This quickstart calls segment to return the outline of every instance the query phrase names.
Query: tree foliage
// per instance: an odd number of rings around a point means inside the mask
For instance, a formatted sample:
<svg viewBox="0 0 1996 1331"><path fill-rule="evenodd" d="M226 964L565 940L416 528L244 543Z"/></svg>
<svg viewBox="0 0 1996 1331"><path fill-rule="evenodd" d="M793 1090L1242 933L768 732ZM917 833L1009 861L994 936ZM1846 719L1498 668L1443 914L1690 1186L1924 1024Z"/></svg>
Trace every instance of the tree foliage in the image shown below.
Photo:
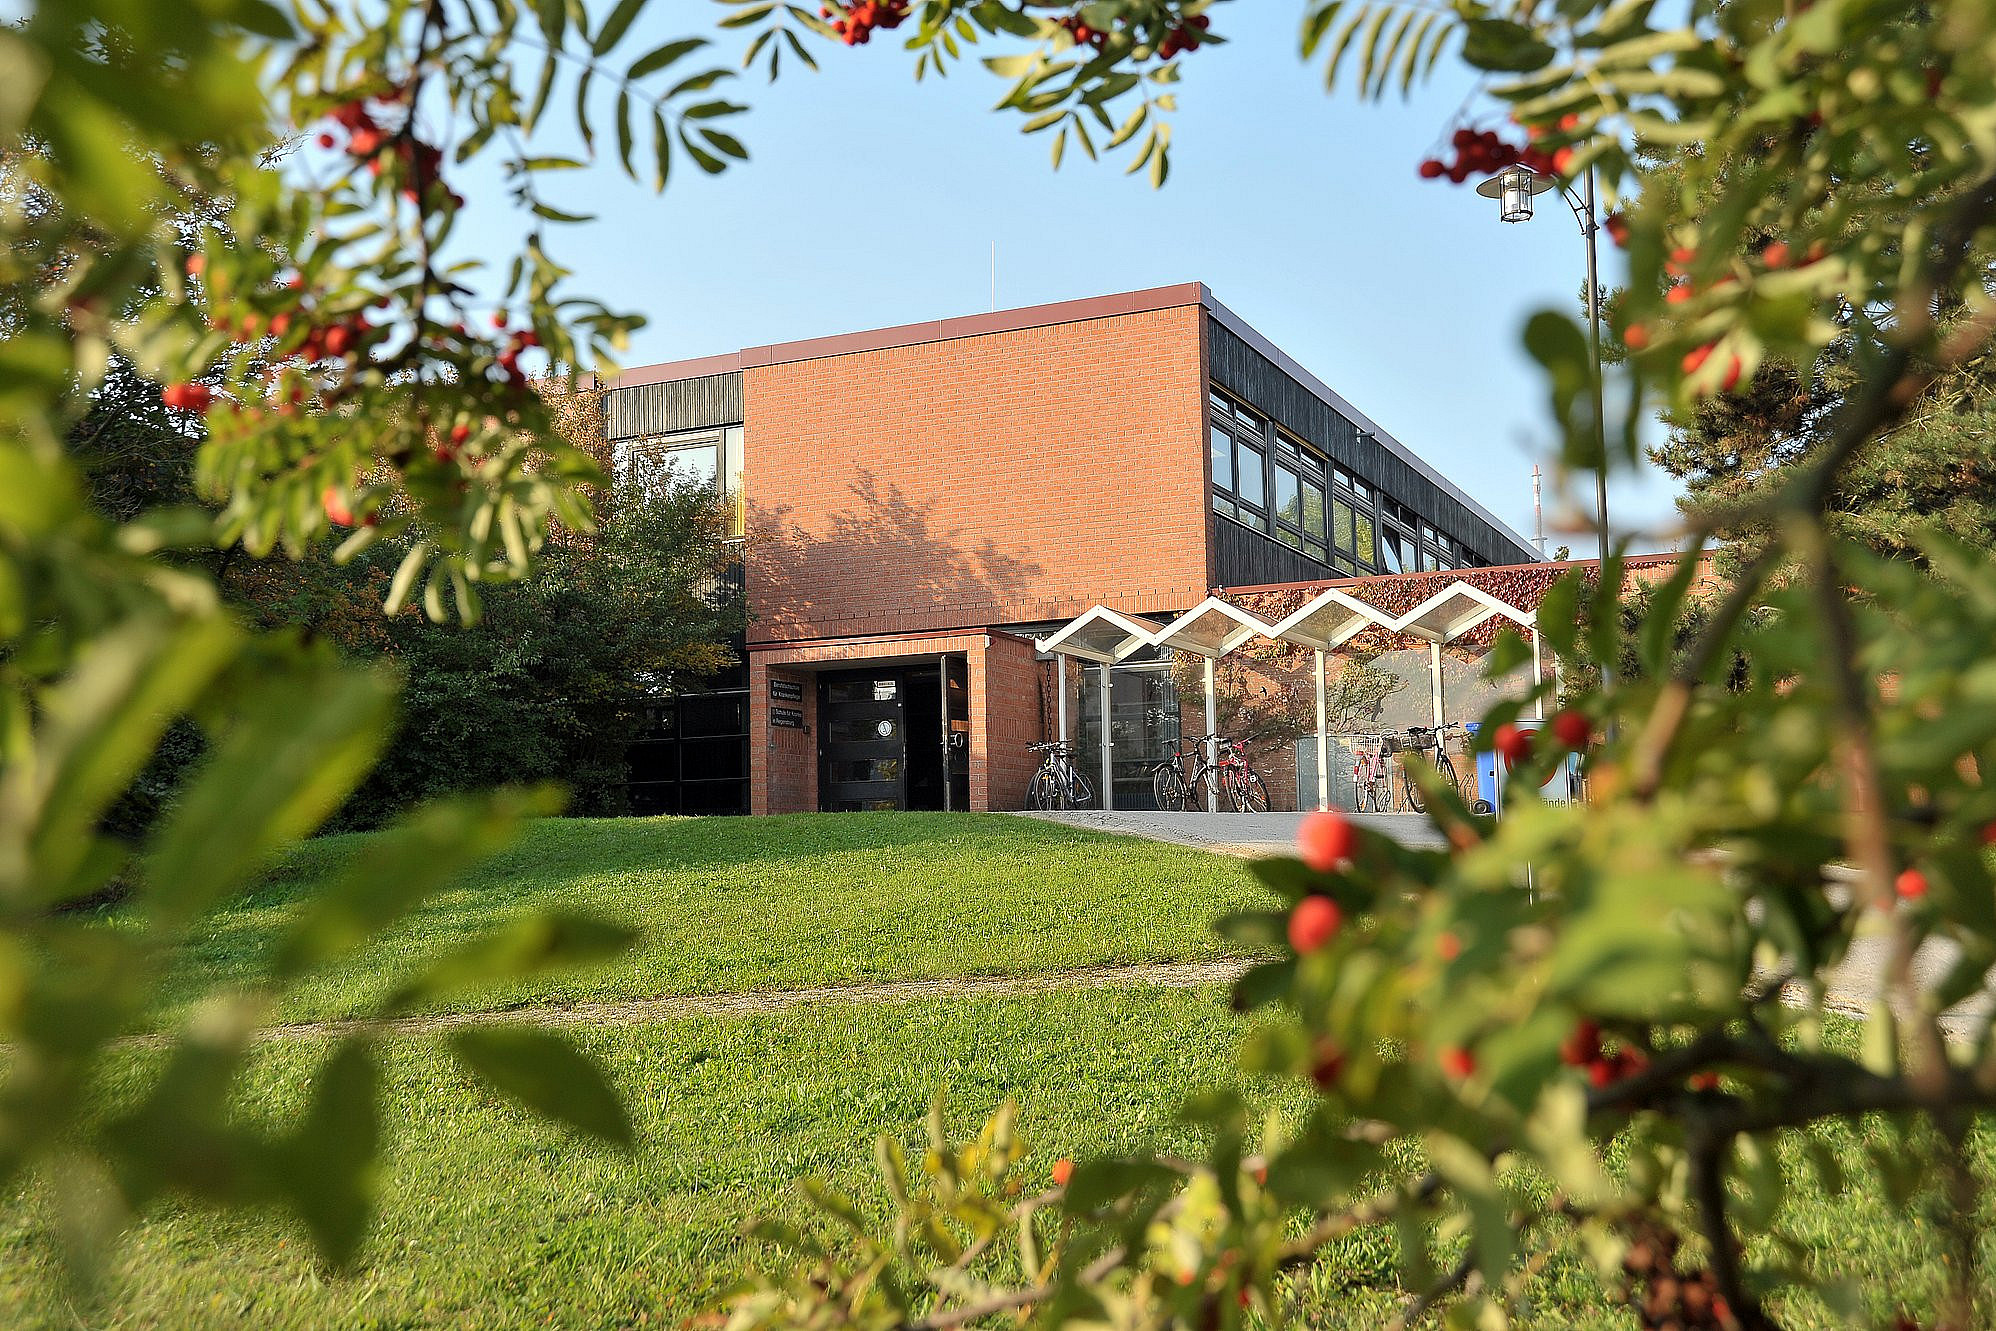
<svg viewBox="0 0 1996 1331"><path fill-rule="evenodd" d="M1459 1323L1498 1324L1548 1235L1570 1228L1656 1324L1771 1327L1798 1284L1874 1323L1894 1316L1888 1291L1842 1291L1777 1231L1781 1151L1873 1114L1875 1184L1903 1197L1931 1182L1954 1277L1939 1314L1964 1327L1986 1314L1966 1128L1996 1097L1990 1018L1951 1045L1937 1013L1981 988L1996 952L1985 774L1996 747L1996 589L1985 550L1918 533L1922 569L1845 540L1825 513L1933 385L1974 367L1996 326L1982 267L1996 204L1996 15L1976 0L1525 4L1307 0L1302 45L1332 80L1378 98L1457 51L1563 172L1596 169L1611 196L1637 188L1636 143L1701 143L1674 197L1649 200L1629 224L1627 411L1602 449L1586 337L1568 314L1538 313L1525 330L1569 466L1632 466L1645 412L1736 391L1847 338L1852 376L1807 458L1735 515L1766 523L1766 540L1686 642L1676 632L1693 569L1661 585L1628 633L1618 564L1554 587L1542 625L1555 651L1615 659L1627 638L1644 670L1576 704L1613 737L1591 758L1592 804L1573 812L1516 793L1496 826L1429 792L1451 848L1415 851L1358 833L1339 854L1265 864L1270 906L1222 923L1231 938L1279 952L1236 990L1265 1016L1242 1053L1249 1071L1307 1078L1320 1094L1300 1121L1257 1123L1224 1091L1187 1106L1210 1138L1203 1158L1085 1161L1061 1187L1027 1186L1008 1113L965 1148L936 1131L918 1172L891 1141L880 1148L889 1223L819 1187L805 1192L846 1237L771 1228L789 1254L730 1308L735 1326L939 1327L992 1321L1212 1327L1291 1316L1286 1277L1359 1228L1391 1227L1415 1316L1446 1300ZM543 186L577 161L536 151L534 132L556 116L632 174L663 183L675 161L713 172L744 156L705 36L628 49L644 0L596 14L567 0L274 4L259 0L71 0L0 32L0 151L14 176L0 224L0 644L1 1178L39 1167L80 1238L167 1194L292 1205L332 1258L351 1256L365 1229L379 1119L370 1036L331 1048L298 1115L250 1128L229 1112L234 1075L274 992L409 910L548 799L533 792L429 803L298 917L259 993L217 999L179 1031L128 1113L90 1118L92 1077L186 934L286 841L320 824L366 778L390 732L391 684L287 632L253 632L226 609L202 560L213 549L396 559L382 603L471 621L547 555L552 523L588 533L596 464L563 437L528 368L572 370L613 353L637 320L568 294L551 238L568 215ZM1225 14L1206 0L1096 0L1074 7L996 0L870 0L855 6L732 5L721 22L758 66L907 19L918 71L942 74L977 44L1027 131L1118 143L1162 182L1173 86ZM166 384L170 410L203 414L195 487L222 512L95 510L64 443L116 355ZM461 1038L451 1053L489 1087L613 1141L629 1132L596 1072L546 1036ZM551 913L439 957L382 1010L417 1008L451 987L606 954L623 940L602 923ZM504 271L481 279L451 252L460 166L497 160L533 229ZM1891 959L1862 1059L1821 1047L1823 974L1870 934ZM190 783L136 845L101 830L176 724L198 728L204 754ZM56 912L121 875L134 883L132 927L107 932ZM1923 988L1911 961L1929 938L1951 942L1960 960ZM192 247L170 220L204 197L230 201ZM271 170L273 144L304 136L298 162ZM1381 1167L1410 1152L1425 1162L1410 1180ZM1487 735L1531 702L1494 708Z"/></svg>

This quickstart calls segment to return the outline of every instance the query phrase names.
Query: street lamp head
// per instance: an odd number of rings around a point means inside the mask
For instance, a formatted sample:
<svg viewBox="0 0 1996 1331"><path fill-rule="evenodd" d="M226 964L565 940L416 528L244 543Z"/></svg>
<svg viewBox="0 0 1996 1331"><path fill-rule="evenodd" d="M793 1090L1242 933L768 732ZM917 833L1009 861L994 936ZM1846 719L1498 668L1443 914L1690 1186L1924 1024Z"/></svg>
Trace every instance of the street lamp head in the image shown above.
<svg viewBox="0 0 1996 1331"><path fill-rule="evenodd" d="M1512 164L1476 187L1480 195L1500 200L1500 220L1509 223L1528 221L1533 215L1533 197L1557 185L1555 177L1537 172L1522 164Z"/></svg>

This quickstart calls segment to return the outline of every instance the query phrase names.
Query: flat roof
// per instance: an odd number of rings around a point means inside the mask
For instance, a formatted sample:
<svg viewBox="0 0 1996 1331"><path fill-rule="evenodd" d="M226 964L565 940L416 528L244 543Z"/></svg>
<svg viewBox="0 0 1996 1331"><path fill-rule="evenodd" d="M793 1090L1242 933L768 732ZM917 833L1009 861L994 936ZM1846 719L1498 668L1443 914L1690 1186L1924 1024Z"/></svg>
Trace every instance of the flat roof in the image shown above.
<svg viewBox="0 0 1996 1331"><path fill-rule="evenodd" d="M741 371L745 369L1147 312L1196 304L1302 386L1495 529L1528 551L1533 545L1377 423L1216 299L1205 283L1191 282L1107 295L746 348L734 352L631 368L604 381L605 388L625 388Z"/></svg>

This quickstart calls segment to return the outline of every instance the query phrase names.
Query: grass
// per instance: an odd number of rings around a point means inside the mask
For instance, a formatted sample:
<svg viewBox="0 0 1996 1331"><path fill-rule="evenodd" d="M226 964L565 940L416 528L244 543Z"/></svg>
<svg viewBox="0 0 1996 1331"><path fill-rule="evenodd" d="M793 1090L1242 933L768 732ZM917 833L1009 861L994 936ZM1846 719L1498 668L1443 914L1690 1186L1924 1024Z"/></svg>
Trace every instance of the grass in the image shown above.
<svg viewBox="0 0 1996 1331"><path fill-rule="evenodd" d="M289 996L279 1016L292 1021L361 1015L425 957L527 909L550 905L586 909L643 931L638 948L614 965L579 975L547 977L457 999L453 1010L478 1010L541 1002L603 1001L875 981L1045 971L1106 964L1211 958L1223 951L1210 921L1241 903L1266 899L1240 860L1006 815L868 814L698 819L547 820L534 824L512 848L462 878L363 952L310 978ZM249 897L207 920L170 981L165 1004L175 1010L215 987L249 983L299 901L358 850L360 836L316 840L292 854Z"/></svg>
<svg viewBox="0 0 1996 1331"><path fill-rule="evenodd" d="M598 1148L517 1111L459 1073L432 1035L387 1040L388 1130L380 1220L354 1272L325 1273L288 1217L167 1207L145 1218L118 1254L97 1302L77 1302L60 1277L44 1193L0 1202L0 1327L322 1330L677 1326L758 1260L739 1227L757 1214L807 1215L789 1188L800 1175L819 1175L882 1212L871 1141L882 1129L916 1143L931 1094L945 1086L961 1133L1008 1095L1019 1100L1034 1162L1138 1149L1197 1152L1200 1143L1174 1112L1191 1091L1233 1078L1233 1049L1246 1028L1215 992L1150 989L953 998L881 1005L831 1003L755 1015L699 1016L577 1033L609 1069L632 1111L640 1143L631 1155ZM448 943L529 904L588 905L648 931L631 965L484 996L483 1005L940 976L1212 955L1211 916L1259 893L1238 861L1015 819L869 815L743 820L548 823L299 998L288 1016L336 1016L359 1009L430 946ZM1868 1124L1826 1133L1852 1185L1833 1199L1789 1151L1790 1192L1779 1216L1789 1259L1819 1278L1841 1280L1866 1321L1929 1312L1944 1275L1931 1198L1900 1211L1884 1199L1863 1149L1890 1136ZM180 1002L208 983L244 981L301 896L357 848L353 837L308 845L194 945L177 980ZM1342 1242L1300 1282L1313 1325L1352 1331L1384 1325L1402 1306L1392 1234L1366 1230ZM1529 1279L1524 1323L1537 1329L1634 1327L1567 1236ZM324 1044L301 1038L260 1047L241 1098L248 1116L277 1119L297 1106ZM134 1092L158 1052L129 1049L106 1079L109 1100ZM1785 1325L1810 1329L1844 1324L1813 1296L1778 1303ZM1265 1108L1296 1110L1308 1102L1297 1085L1249 1087ZM1973 1148L1985 1178L1996 1164L1988 1133Z"/></svg>
<svg viewBox="0 0 1996 1331"><path fill-rule="evenodd" d="M800 1174L828 1179L880 1215L885 1199L872 1168L872 1138L883 1129L914 1145L933 1091L947 1087L955 1132L967 1133L1006 1095L1019 1100L1035 1170L1058 1158L1141 1148L1196 1152L1199 1141L1174 1115L1187 1092L1228 1079L1242 1023L1214 993L1151 990L970 999L951 1003L832 1007L753 1016L706 1017L586 1035L633 1108L640 1145L630 1156L584 1144L501 1103L457 1074L429 1036L392 1042L387 1059L392 1118L381 1220L355 1272L335 1276L317 1269L299 1229L282 1216L166 1209L138 1229L117 1261L101 1303L76 1303L65 1293L38 1204L0 1211L0 1326L308 1331L360 1328L591 1328L677 1325L745 1271L757 1256L736 1237L744 1219L774 1212L796 1221L809 1214L789 1188ZM1800 1169L1781 1219L1808 1269L1849 1282L1859 1306L1887 1320L1900 1303L1929 1308L1942 1278L1939 1237L1920 1204L1901 1214L1872 1184L1856 1131L1831 1134L1853 1185L1834 1205ZM1302 1293L1320 1326L1352 1331L1384 1325L1401 1306L1391 1233L1370 1231L1343 1241L1307 1278ZM1571 1241L1562 1240L1528 1286L1528 1325L1537 1328L1631 1328L1634 1320L1612 1302ZM264 1048L245 1098L271 1115L297 1104L321 1044L298 1040ZM1788 1301L1785 1324L1808 1329L1841 1325L1820 1303ZM1267 1108L1300 1108L1298 1087L1251 1087ZM1993 1158L1985 1137L1977 1148L1985 1170ZM136 1083L137 1056L118 1080Z"/></svg>
<svg viewBox="0 0 1996 1331"><path fill-rule="evenodd" d="M74 1307L63 1297L39 1208L0 1211L0 1326L347 1328L614 1327L673 1324L742 1272L749 1255L735 1236L746 1217L793 1206L787 1192L796 1176L812 1173L877 1202L871 1143L883 1128L914 1142L937 1086L947 1087L957 1130L968 1132L1007 1094L1020 1101L1036 1160L1148 1146L1188 1149L1194 1144L1173 1116L1184 1095L1227 1074L1235 1020L1215 994L1155 990L828 1008L604 1030L583 1040L608 1066L632 1108L641 1144L631 1156L589 1145L507 1106L459 1075L431 1037L393 1041L387 1062L392 1126L382 1220L357 1272L331 1277L316 1270L301 1230L286 1219L170 1209L141 1226L121 1256L103 1307ZM298 1103L321 1043L290 1040L260 1053L246 1099L271 1114Z"/></svg>

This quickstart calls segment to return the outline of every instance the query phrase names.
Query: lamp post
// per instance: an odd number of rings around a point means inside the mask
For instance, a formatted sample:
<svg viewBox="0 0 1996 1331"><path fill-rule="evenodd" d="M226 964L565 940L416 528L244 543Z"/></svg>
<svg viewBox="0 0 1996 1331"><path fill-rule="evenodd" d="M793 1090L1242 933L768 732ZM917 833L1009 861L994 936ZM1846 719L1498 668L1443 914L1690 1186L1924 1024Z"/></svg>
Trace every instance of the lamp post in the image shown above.
<svg viewBox="0 0 1996 1331"><path fill-rule="evenodd" d="M1599 464L1596 471L1596 524L1601 557L1604 561L1611 545L1605 480L1606 448L1596 235L1599 229L1596 214L1594 170L1590 164L1586 175L1584 196L1577 196L1571 187L1560 187L1579 225L1586 245L1587 299L1590 341L1594 370L1594 408ZM1556 177L1535 171L1522 164L1513 164L1477 186L1478 194L1499 200L1501 221L1517 224L1532 219L1534 197L1561 185Z"/></svg>

